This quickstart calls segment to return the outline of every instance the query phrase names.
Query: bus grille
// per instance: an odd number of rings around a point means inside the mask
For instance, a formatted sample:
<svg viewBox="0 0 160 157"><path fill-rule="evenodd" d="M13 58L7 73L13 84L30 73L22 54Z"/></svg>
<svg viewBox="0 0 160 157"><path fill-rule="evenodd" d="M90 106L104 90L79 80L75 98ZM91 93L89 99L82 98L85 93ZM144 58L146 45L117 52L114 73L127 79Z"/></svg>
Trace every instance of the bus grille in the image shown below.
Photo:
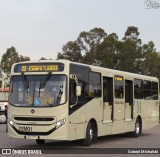
<svg viewBox="0 0 160 157"><path fill-rule="evenodd" d="M38 117L40 118L34 117L14 117L15 120L22 121L54 121L54 118L43 118L45 117L42 118Z"/></svg>

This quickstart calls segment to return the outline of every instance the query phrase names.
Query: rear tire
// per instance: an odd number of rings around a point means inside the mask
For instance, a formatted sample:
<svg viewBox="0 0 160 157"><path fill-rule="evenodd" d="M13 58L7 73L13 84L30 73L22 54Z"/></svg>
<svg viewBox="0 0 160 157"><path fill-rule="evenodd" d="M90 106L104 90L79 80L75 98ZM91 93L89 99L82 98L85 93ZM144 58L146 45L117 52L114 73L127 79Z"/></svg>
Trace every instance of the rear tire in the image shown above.
<svg viewBox="0 0 160 157"><path fill-rule="evenodd" d="M36 139L36 143L40 145L41 145L45 143L45 140L40 139Z"/></svg>
<svg viewBox="0 0 160 157"><path fill-rule="evenodd" d="M142 127L141 123L139 119L137 119L135 125L135 129L132 133L131 131L131 137L137 137L141 134L142 128Z"/></svg>

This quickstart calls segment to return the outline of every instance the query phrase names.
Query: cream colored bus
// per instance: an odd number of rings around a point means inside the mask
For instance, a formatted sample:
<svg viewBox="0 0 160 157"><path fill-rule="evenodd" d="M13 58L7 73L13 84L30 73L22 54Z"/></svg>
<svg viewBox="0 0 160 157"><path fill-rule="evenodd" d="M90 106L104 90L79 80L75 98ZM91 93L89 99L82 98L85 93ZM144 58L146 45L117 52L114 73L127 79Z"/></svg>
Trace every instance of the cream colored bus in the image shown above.
<svg viewBox="0 0 160 157"><path fill-rule="evenodd" d="M9 100L8 115L8 133L10 138L35 139L38 144L43 144L47 140L65 140L69 141L81 139L84 145L90 146L89 145L97 140L97 137L114 134L127 133L134 137L138 137L142 132L142 130L151 128L159 124L159 119L159 83L157 78L151 77L99 67L77 63L71 62L67 60L57 60L55 61L48 61L26 62L17 63L12 66L11 74Z"/></svg>

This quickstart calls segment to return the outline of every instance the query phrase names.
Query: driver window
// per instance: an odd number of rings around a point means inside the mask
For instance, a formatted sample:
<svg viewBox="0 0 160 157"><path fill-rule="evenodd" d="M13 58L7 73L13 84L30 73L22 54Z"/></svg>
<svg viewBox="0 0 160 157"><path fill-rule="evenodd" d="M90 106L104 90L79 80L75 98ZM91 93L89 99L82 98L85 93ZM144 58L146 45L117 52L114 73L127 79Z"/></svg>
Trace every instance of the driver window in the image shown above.
<svg viewBox="0 0 160 157"><path fill-rule="evenodd" d="M70 83L70 105L76 104L76 99L77 101L76 97L77 99L76 94L76 84L75 80L72 80L71 78Z"/></svg>

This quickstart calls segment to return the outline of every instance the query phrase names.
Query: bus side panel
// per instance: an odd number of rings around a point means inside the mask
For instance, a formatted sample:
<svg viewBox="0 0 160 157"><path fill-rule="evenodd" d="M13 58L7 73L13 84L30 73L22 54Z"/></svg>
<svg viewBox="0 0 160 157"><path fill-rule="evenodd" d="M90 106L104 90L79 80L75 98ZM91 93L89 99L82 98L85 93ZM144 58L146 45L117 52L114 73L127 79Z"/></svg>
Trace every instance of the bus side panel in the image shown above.
<svg viewBox="0 0 160 157"><path fill-rule="evenodd" d="M75 140L77 139L77 135L76 137L77 131L76 132L77 126L77 124L71 124L71 123L67 126L69 126L68 129L68 138L70 141Z"/></svg>
<svg viewBox="0 0 160 157"><path fill-rule="evenodd" d="M91 119L94 119L96 121L98 129L98 136L100 136L104 135L103 127L105 128L104 124L103 126L102 123L102 114L103 110L102 107L103 107L101 98L95 98L93 99L87 103L85 105L74 112L69 116L69 127L70 125L69 137L75 136L71 139L74 139L76 135L76 139L80 139L85 138L86 134L86 131L88 123ZM72 134L73 132L73 136ZM77 131L74 131L75 130ZM78 133L75 133L76 132Z"/></svg>
<svg viewBox="0 0 160 157"><path fill-rule="evenodd" d="M81 139L85 138L85 132L86 124L84 123L79 124L77 123L71 123L67 126L69 126L68 131L68 138L70 141L74 140Z"/></svg>
<svg viewBox="0 0 160 157"><path fill-rule="evenodd" d="M144 117L142 114L142 128L145 129L153 128L153 127L158 125L159 123L159 104L158 100L153 100L148 104L146 103L148 107L148 114L147 118L145 118L146 116ZM142 111L145 107L144 105L146 104L143 104L142 109Z"/></svg>
<svg viewBox="0 0 160 157"><path fill-rule="evenodd" d="M86 115L85 117L86 112L85 114L86 107L84 107L86 106L82 107L71 114L69 116L69 129L68 134L69 140L83 139L85 136L85 130L86 126L85 126L86 124L85 123Z"/></svg>

